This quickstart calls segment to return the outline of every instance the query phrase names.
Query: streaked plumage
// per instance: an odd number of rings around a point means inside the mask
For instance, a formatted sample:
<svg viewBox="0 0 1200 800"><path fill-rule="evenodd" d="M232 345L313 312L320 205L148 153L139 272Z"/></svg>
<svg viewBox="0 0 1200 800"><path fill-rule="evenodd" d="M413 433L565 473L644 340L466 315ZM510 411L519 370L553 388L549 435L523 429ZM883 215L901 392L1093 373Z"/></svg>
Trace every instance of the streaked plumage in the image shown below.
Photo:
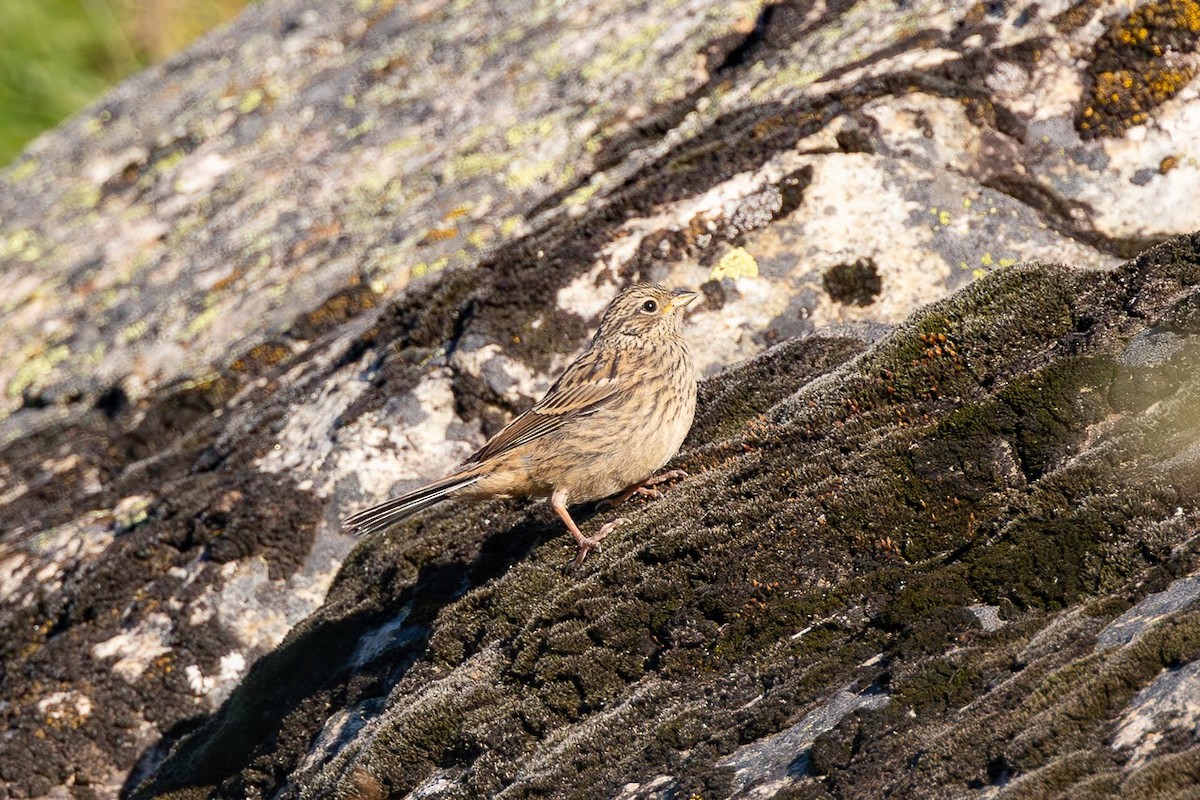
<svg viewBox="0 0 1200 800"><path fill-rule="evenodd" d="M539 402L509 423L450 476L348 517L342 525L357 536L380 530L447 498L476 499L492 497L546 497L579 544L576 567L623 518L606 524L591 539L583 536L567 511L567 504L589 502L617 495L622 499L637 491L656 494L641 487L675 454L691 426L695 409L697 378L691 354L679 331L683 309L699 295L686 290L670 291L656 284L637 284L621 292L609 306L589 347L564 371Z"/></svg>

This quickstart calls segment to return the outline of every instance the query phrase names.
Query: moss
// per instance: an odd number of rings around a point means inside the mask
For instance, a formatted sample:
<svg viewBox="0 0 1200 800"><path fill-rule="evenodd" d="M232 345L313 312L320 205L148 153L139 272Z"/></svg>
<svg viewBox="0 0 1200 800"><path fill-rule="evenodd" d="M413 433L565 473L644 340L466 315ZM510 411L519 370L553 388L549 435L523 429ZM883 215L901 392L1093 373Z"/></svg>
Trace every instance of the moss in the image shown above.
<svg viewBox="0 0 1200 800"><path fill-rule="evenodd" d="M1040 695L1051 702L1049 712L1044 711L1035 718L1039 721L1024 733L1014 754L1018 763L1028 765L1049 762L1055 753L1064 753L1081 747L1099 732L1107 731L1112 720L1142 687L1168 667L1194 660L1200 653L1200 627L1195 614L1186 614L1148 631L1143 638L1092 668L1060 676L1061 689L1057 694L1048 690Z"/></svg>
<svg viewBox="0 0 1200 800"><path fill-rule="evenodd" d="M1035 377L1016 381L998 394L998 404L990 409L1004 420L998 433L1012 436L1022 469L1027 478L1036 479L1061 463L1064 457L1076 451L1089 426L1100 420L1110 411L1107 395L1116 371L1114 363L1104 358L1066 360L1051 366Z"/></svg>
<svg viewBox="0 0 1200 800"><path fill-rule="evenodd" d="M872 258L862 258L852 263L839 264L829 268L822 277L823 286L835 302L849 305L866 306L874 303L882 289L882 280L877 266Z"/></svg>
<svg viewBox="0 0 1200 800"><path fill-rule="evenodd" d="M1104 0L1081 0L1053 17L1051 21L1062 34L1069 34L1086 25L1095 14L1104 4Z"/></svg>
<svg viewBox="0 0 1200 800"><path fill-rule="evenodd" d="M1185 797L1195 791L1195 787L1200 784L1200 754L1194 747L1186 751L1168 755L1134 770L1122 779L1115 775L1107 776L1106 784L1113 787L1118 795L1124 798L1144 799L1167 797ZM1093 795L1101 798L1100 791Z"/></svg>
<svg viewBox="0 0 1200 800"><path fill-rule="evenodd" d="M769 350L745 368L745 380L735 381L708 380L701 384L696 419L684 444L685 451L707 441L718 441L730 438L813 378L849 360L863 350L864 344L857 339L812 337L785 342Z"/></svg>
<svg viewBox="0 0 1200 800"><path fill-rule="evenodd" d="M927 574L903 579L897 575L895 583L901 586L890 601L886 603L876 618L876 623L886 630L901 632L901 645L906 652L925 653L941 652L958 632L970 627L967 607L976 597L967 579L966 570L961 564Z"/></svg>
<svg viewBox="0 0 1200 800"><path fill-rule="evenodd" d="M940 713L961 707L977 696L984 686L981 673L970 664L952 657L933 660L894 686L895 693L892 701L898 709L910 710L918 716L931 713Z"/></svg>
<svg viewBox="0 0 1200 800"><path fill-rule="evenodd" d="M1104 797L1123 796L1118 793L1108 794L1103 793L1114 776L1103 772L1113 768L1112 759L1098 753L1085 751L1064 754L1062 758L1029 775L1021 775L1021 782L1013 786L1009 793L1016 798L1038 798L1050 796L1070 790L1072 796L1100 798Z"/></svg>
<svg viewBox="0 0 1200 800"><path fill-rule="evenodd" d="M281 363L293 355L291 348L279 341L266 341L255 345L232 361L229 367L233 372L248 375L254 375L261 374L269 368Z"/></svg>
<svg viewBox="0 0 1200 800"><path fill-rule="evenodd" d="M160 449L162 441L174 441L187 434L229 400L240 386L240 380L232 374L213 373L197 379L177 382L164 390L151 402L146 403L137 425L115 438L114 447L129 461L141 459Z"/></svg>
<svg viewBox="0 0 1200 800"><path fill-rule="evenodd" d="M316 308L299 316L288 329L288 335L298 339L313 340L353 318L377 306L379 298L368 282L363 281L334 293Z"/></svg>

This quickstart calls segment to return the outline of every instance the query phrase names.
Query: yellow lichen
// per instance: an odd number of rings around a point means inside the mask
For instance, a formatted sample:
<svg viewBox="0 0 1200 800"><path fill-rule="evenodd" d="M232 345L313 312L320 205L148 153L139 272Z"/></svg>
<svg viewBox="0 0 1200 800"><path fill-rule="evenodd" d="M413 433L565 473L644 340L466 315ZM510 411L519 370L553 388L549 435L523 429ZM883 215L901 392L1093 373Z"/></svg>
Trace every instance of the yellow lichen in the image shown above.
<svg viewBox="0 0 1200 800"><path fill-rule="evenodd" d="M476 228L469 233L465 238L469 245L477 250L483 249L491 237L488 228Z"/></svg>
<svg viewBox="0 0 1200 800"><path fill-rule="evenodd" d="M508 189L516 191L534 186L546 178L553 176L558 172L558 183L569 182L573 176L573 171L569 165L563 166L555 159L544 159L534 163L514 166L506 177L505 184Z"/></svg>
<svg viewBox="0 0 1200 800"><path fill-rule="evenodd" d="M741 247L735 247L723 255L712 269L709 276L709 280L719 280L727 277L735 279L742 278L754 278L759 276L759 269L756 259L745 249Z"/></svg>
<svg viewBox="0 0 1200 800"><path fill-rule="evenodd" d="M181 149L177 149L166 155L154 164L154 170L159 173L162 173L172 169L180 163L187 157L187 153Z"/></svg>
<svg viewBox="0 0 1200 800"><path fill-rule="evenodd" d="M365 119L358 125L346 131L346 139L353 139L380 127L380 122L378 118L374 117L370 117Z"/></svg>
<svg viewBox="0 0 1200 800"><path fill-rule="evenodd" d="M553 134L558 125L551 119L536 119L510 127L504 134L506 143L512 147L518 147L533 138L544 139Z"/></svg>
<svg viewBox="0 0 1200 800"><path fill-rule="evenodd" d="M590 182L577 189L565 198L564 205L569 206L581 206L587 203L599 190L600 184L596 182Z"/></svg>
<svg viewBox="0 0 1200 800"><path fill-rule="evenodd" d="M582 67L580 71L581 76L588 82L608 81L615 75L636 71L650 55L654 44L666 29L665 23L649 26L618 42L610 49L602 52Z"/></svg>
<svg viewBox="0 0 1200 800"><path fill-rule="evenodd" d="M1196 0L1157 0L1136 9L1098 40L1093 57L1094 76L1092 86L1077 116L1076 125L1078 130L1089 135L1117 135L1130 126L1147 123L1154 109L1175 95L1195 77L1195 67L1187 62L1176 63L1167 59L1171 54L1194 50L1200 28L1200 2Z"/></svg>
<svg viewBox="0 0 1200 800"><path fill-rule="evenodd" d="M822 75L821 71L815 70L806 65L796 64L764 72L763 78L750 89L750 99L756 102L760 102L774 97L784 91L792 91L805 89L817 80Z"/></svg>
<svg viewBox="0 0 1200 800"><path fill-rule="evenodd" d="M143 320L139 320L127 326L121 331L120 336L124 344L129 344L139 339L146 333L149 328L149 324Z"/></svg>
<svg viewBox="0 0 1200 800"><path fill-rule="evenodd" d="M76 211L86 211L96 207L101 198L101 189L96 185L89 182L77 184L71 187L64 193L62 200L64 208Z"/></svg>
<svg viewBox="0 0 1200 800"><path fill-rule="evenodd" d="M238 111L243 114L247 114L253 111L261 105L265 98L264 92L260 89L255 88L245 93L238 102Z"/></svg>
<svg viewBox="0 0 1200 800"><path fill-rule="evenodd" d="M452 161L443 174L448 182L455 182L469 179L481 175L500 172L508 163L508 156L500 154L476 151L463 155Z"/></svg>
<svg viewBox="0 0 1200 800"><path fill-rule="evenodd" d="M519 216L509 216L502 220L500 226L500 231L503 236L507 237L513 235L521 229L524 223L524 218Z"/></svg>
<svg viewBox="0 0 1200 800"><path fill-rule="evenodd" d="M220 314L220 309L214 305L206 309L190 321L185 330L185 335L188 339L194 337L208 328L212 325Z"/></svg>
<svg viewBox="0 0 1200 800"><path fill-rule="evenodd" d="M419 278L429 273L439 271L445 268L449 263L449 257L443 257L429 263L421 262L412 266L411 271L411 277L414 279Z"/></svg>

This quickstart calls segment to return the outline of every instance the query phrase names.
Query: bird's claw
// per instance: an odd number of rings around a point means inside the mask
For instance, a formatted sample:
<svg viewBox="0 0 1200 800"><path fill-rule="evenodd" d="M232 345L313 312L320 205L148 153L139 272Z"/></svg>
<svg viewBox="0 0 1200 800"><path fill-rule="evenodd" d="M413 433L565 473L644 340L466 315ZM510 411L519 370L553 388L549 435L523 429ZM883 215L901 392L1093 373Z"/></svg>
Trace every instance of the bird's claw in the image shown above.
<svg viewBox="0 0 1200 800"><path fill-rule="evenodd" d="M607 511L613 509L622 503L634 494L645 496L655 499L661 498L663 494L657 490L649 489L642 487L637 487L636 489L616 497L608 498L600 501L596 507L598 511Z"/></svg>
<svg viewBox="0 0 1200 800"><path fill-rule="evenodd" d="M690 476L687 471L680 469L675 469L660 474L645 482L642 486L647 487L653 486L668 481L686 478Z"/></svg>
<svg viewBox="0 0 1200 800"><path fill-rule="evenodd" d="M618 526L629 523L629 518L622 517L609 522L602 526L595 536L591 541L597 547L600 541Z"/></svg>
<svg viewBox="0 0 1200 800"><path fill-rule="evenodd" d="M601 552L601 541L615 528L630 521L623 517L606 523L592 538L582 538L577 540L578 551L576 556L569 566L570 571L577 570L591 551Z"/></svg>
<svg viewBox="0 0 1200 800"><path fill-rule="evenodd" d="M659 499L664 496L662 492L651 487L666 482L689 477L689 473L683 470L671 470L656 476L652 477L641 484L628 489L619 495L602 500L597 505L597 510L603 511L614 508L635 494L654 499Z"/></svg>

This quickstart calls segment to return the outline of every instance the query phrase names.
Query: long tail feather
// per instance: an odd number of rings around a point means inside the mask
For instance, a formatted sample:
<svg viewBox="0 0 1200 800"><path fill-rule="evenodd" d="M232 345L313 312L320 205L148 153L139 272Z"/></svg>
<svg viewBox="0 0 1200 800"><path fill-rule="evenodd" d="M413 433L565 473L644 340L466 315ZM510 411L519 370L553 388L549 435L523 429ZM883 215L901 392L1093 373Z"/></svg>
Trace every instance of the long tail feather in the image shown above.
<svg viewBox="0 0 1200 800"><path fill-rule="evenodd" d="M357 537L361 537L388 527L446 499L458 490L474 484L481 477L477 474L453 475L354 514L344 519L342 523L343 529Z"/></svg>

